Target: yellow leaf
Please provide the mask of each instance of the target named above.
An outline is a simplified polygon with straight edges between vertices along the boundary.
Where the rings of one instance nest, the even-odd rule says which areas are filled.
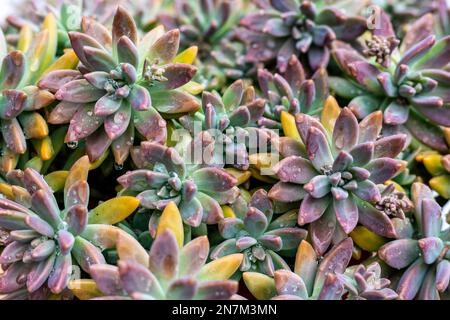
[[[60,191],[64,188],[65,182],[68,176],[69,172],[70,171],[54,171],[44,177],[45,180],[49,185],[54,192]]]
[[[54,154],[53,145],[50,137],[48,136],[47,136],[42,139],[34,139],[32,140],[34,148],[42,160],[44,161],[48,160],[52,158]]]
[[[183,223],[181,215],[177,206],[174,202],[170,202],[164,209],[160,218],[157,230],[156,237],[165,230],[167,229],[171,230],[174,234],[177,240],[180,249],[183,245],[184,241],[184,234]]]
[[[301,138],[296,125],[295,121],[295,117],[291,114],[285,111],[281,111],[281,123],[283,131],[285,136],[290,137],[297,140],[301,140]]]
[[[429,150],[430,151],[425,151],[418,154],[415,158],[415,160],[419,162],[423,162],[425,158],[426,157],[430,155],[440,154],[438,152]]]
[[[148,253],[137,240],[128,233],[120,229],[117,233],[117,243],[116,247],[118,256],[120,260],[131,260],[136,262],[147,267],[149,263],[149,257]]]
[[[237,179],[237,186],[247,181],[251,176],[251,172],[249,171],[244,171],[233,168],[226,168],[225,170],[232,175]]]
[[[87,181],[90,164],[88,156],[83,156],[74,163],[71,168],[67,177],[64,189],[64,199],[66,195],[69,188],[75,183],[79,181]]]
[[[13,193],[11,185],[10,185],[6,183],[0,183],[0,193],[4,195],[9,199],[14,200],[15,197]]]
[[[26,125],[23,129],[26,136],[32,138],[41,139],[39,138],[44,138],[48,135],[49,131],[47,123],[43,117],[38,113],[37,112],[33,112],[33,113],[27,115],[26,120]]]
[[[110,224],[112,225],[124,220],[132,213],[134,212],[139,205],[139,201],[137,198],[128,196],[124,196],[111,199],[102,203],[89,212],[89,224]]]
[[[198,51],[198,47],[196,46],[191,46],[179,54],[174,58],[173,63],[193,64],[197,56]]]
[[[446,174],[448,175],[443,175],[432,178],[429,182],[430,187],[440,194],[443,198],[448,199],[450,198],[450,175]]]
[[[205,89],[206,88],[202,85],[194,81],[190,81],[181,87],[181,89],[193,95],[197,95],[204,91]]]
[[[243,258],[243,254],[238,253],[225,256],[216,260],[214,260],[203,266],[199,273],[197,278],[202,281],[217,280],[226,280],[230,278],[238,269],[242,262]]]
[[[268,300],[277,295],[274,279],[264,274],[259,273],[255,272],[244,272],[243,275],[243,279],[248,289],[256,299],[261,300]]]
[[[405,189],[400,185],[394,181],[390,180],[389,180],[384,183],[386,186],[392,184],[394,184],[395,189],[400,192],[405,193],[406,193]]]
[[[46,69],[42,76],[49,73],[49,72],[57,70],[74,69],[77,67],[79,61],[78,58],[73,49],[67,49],[62,56]]]
[[[98,288],[94,280],[90,279],[75,279],[77,280],[72,280],[68,283],[68,287],[77,298],[81,300],[90,300],[90,299],[98,297],[103,296],[103,294]]]
[[[296,255],[294,272],[299,275],[304,274],[311,273],[311,272],[315,273],[315,269],[311,269],[311,262],[317,260],[317,256],[314,249],[308,241],[302,240],[299,245],[297,251]],[[314,265],[317,266],[317,264]]]
[[[19,34],[19,38],[17,46],[17,50],[24,52],[24,53],[27,52],[31,45],[33,38],[33,33],[31,27],[27,24],[25,24],[21,29]]]
[[[9,149],[4,147],[1,151],[2,153],[2,157],[0,157],[0,171],[4,173],[10,172],[16,168],[19,159],[19,155],[14,153]]]
[[[55,16],[50,12],[45,18],[42,25],[43,30],[48,31],[48,37],[46,45],[45,43],[46,48],[40,64],[40,71],[41,73],[49,67],[53,61],[57,48],[58,33],[57,26],[57,21]]]
[[[107,149],[100,158],[90,164],[89,170],[94,170],[98,168],[106,159],[108,156],[110,151]]]
[[[359,246],[363,250],[371,252],[375,252],[383,245],[387,242],[387,240],[371,231],[363,226],[357,226],[350,234],[351,238],[354,240],[355,244]]]
[[[450,128],[446,127],[448,128],[443,128],[443,131],[444,137],[448,145],[450,145]]]
[[[442,159],[442,155],[438,154],[432,154],[425,156],[423,159],[423,163],[425,167],[430,174],[434,176],[439,175],[445,171],[445,170],[442,165],[441,161]]]
[[[265,169],[270,170],[274,165],[278,163],[280,159],[278,154],[270,153],[256,153],[249,155],[249,164],[253,166],[260,170]]]
[[[224,218],[234,218],[236,217],[234,212],[232,208],[230,206],[224,205],[222,206],[221,206],[224,216]]]
[[[336,120],[337,119],[339,115],[341,110],[336,100],[333,96],[330,95],[326,100],[324,104],[324,107],[321,114],[321,122],[330,135],[332,134]]]

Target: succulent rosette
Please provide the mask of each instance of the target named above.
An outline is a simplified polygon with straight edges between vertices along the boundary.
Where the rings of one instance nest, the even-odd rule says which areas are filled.
[[[269,130],[258,128],[258,123],[262,118],[265,104],[265,100],[257,97],[253,86],[247,86],[242,80],[238,80],[227,87],[222,96],[217,91],[210,92],[204,91],[202,97],[202,109],[203,113],[198,113],[180,118],[180,122],[189,132],[192,136],[201,135],[204,152],[211,152],[217,161],[212,165],[232,165],[240,169],[247,170],[249,165],[249,152],[254,150],[259,151],[259,146],[270,147],[270,142],[275,133]],[[196,136],[193,140],[200,140]]]
[[[216,0],[202,1],[174,0],[174,6],[175,10],[172,13],[159,15],[159,20],[168,30],[175,29],[179,29],[182,34],[182,38],[181,43],[183,47],[187,47],[193,44],[198,46],[200,51],[200,57],[203,58],[207,57],[212,49],[219,44],[221,40],[227,37],[242,15],[245,6],[242,0]]]
[[[381,194],[377,186],[392,178],[405,167],[404,161],[394,159],[404,147],[406,139],[404,134],[379,138],[382,125],[381,112],[372,113],[359,123],[351,111],[347,108],[334,112],[326,107],[322,114],[322,123],[310,116],[303,114],[297,114],[295,119],[299,134],[305,146],[307,156],[293,155],[285,158],[275,165],[274,170],[280,181],[273,186],[269,193],[271,199],[283,202],[295,202],[301,200],[297,222],[301,225],[309,224],[311,239],[315,249],[319,254],[323,254],[331,243],[336,241],[352,231],[359,222],[374,232],[387,237],[395,237],[395,232],[390,219],[372,206],[381,200]]]
[[[372,37],[367,41],[366,58],[346,44],[338,43],[334,45],[333,56],[340,69],[345,74],[346,79],[339,77],[330,77],[330,87],[340,96],[351,99],[349,106],[358,118],[363,118],[372,112],[381,108],[384,114],[385,132],[395,132],[407,130],[416,139],[432,148],[442,152],[448,151],[448,146],[443,137],[441,126],[448,127],[450,123],[449,94],[450,90],[446,78],[448,74],[445,68],[450,62],[448,51],[450,47],[450,37],[446,36],[438,41],[432,33],[433,25],[433,16],[429,14],[425,15],[412,24],[402,41],[400,45],[390,21],[385,12],[380,10],[380,26],[372,30]]]
[[[418,230],[402,234],[405,236],[390,242],[379,249],[378,253],[381,259],[394,269],[404,270],[396,288],[399,299],[406,300],[411,300],[415,298],[430,300],[439,300],[441,294],[445,293],[448,287],[450,276],[450,260],[449,256],[450,240],[450,229],[443,229],[443,221],[441,215],[441,209],[439,205],[433,197],[432,191],[425,185],[421,183],[414,183],[411,191],[415,207],[414,216]]]
[[[367,266],[361,265],[354,266],[347,268],[344,274],[344,285],[348,292],[348,300],[393,300],[398,297],[397,293],[389,287],[390,283],[389,279],[381,277],[381,268],[379,262],[373,262]]]
[[[64,187],[64,210],[60,209],[52,189],[40,174],[32,169],[13,171],[9,173],[9,179],[12,183],[11,192],[16,200],[11,200],[4,198],[0,199],[0,225],[7,233],[6,245],[0,256],[0,263],[5,271],[0,278],[0,292],[6,295],[6,299],[26,298],[28,294],[33,293],[45,286],[49,288],[52,293],[59,294],[67,287],[75,262],[84,272],[89,272],[91,265],[105,262],[102,252],[102,248],[90,242],[92,232],[87,229],[88,224],[95,228],[95,222],[101,221],[108,222],[108,215],[113,215],[115,220],[121,216],[110,205],[105,203],[92,211],[88,211],[89,191],[87,177],[90,164],[87,156],[79,159],[68,173]],[[131,200],[128,210],[124,210],[120,213],[127,217],[137,206],[137,200]]]
[[[257,75],[259,86],[263,96],[267,100],[264,113],[264,117],[258,121],[259,125],[264,127],[281,129],[281,113],[284,111],[291,114],[295,114],[300,112],[311,115],[316,115],[320,113],[326,100],[329,95],[327,73],[325,69],[321,68],[315,72],[311,79],[306,79],[306,74],[303,66],[294,54],[289,59],[285,71],[281,74],[277,73],[273,74],[266,69],[259,69]]]
[[[255,272],[248,272],[244,273],[243,278],[247,287],[254,297],[260,300],[274,299],[275,300],[341,300],[346,291],[344,285],[345,281],[343,275],[350,260],[352,255],[353,243],[351,238],[346,238],[331,249],[321,261],[308,241],[303,240],[298,247],[295,262],[294,272],[287,270],[279,270],[275,271],[273,278],[263,274]]]
[[[284,72],[292,55],[305,57],[308,62],[308,66],[313,70],[327,66],[330,58],[330,44],[336,39],[347,41],[353,41],[366,30],[366,19],[357,16],[347,17],[344,12],[348,2],[344,1],[337,2],[332,6],[328,5],[327,1],[279,0],[259,0],[254,3],[261,9],[257,12],[252,12],[243,17],[240,23],[243,28],[239,35],[242,40],[247,43],[247,60],[253,62],[268,62],[276,59],[279,70]]]
[[[35,84],[43,74],[52,68],[56,53],[56,21],[53,15],[49,14],[45,19],[39,32],[35,35],[25,28],[21,32],[17,49],[8,53],[6,51],[7,46],[2,32],[0,37],[2,42],[1,46],[3,50],[1,54],[2,60],[0,88],[0,122],[2,137],[1,145],[2,151],[0,170],[5,173],[15,168],[20,156],[27,152],[27,139],[31,139],[38,157],[43,160],[47,160],[52,156],[50,139],[48,139],[49,129],[45,120],[39,111],[54,102],[54,96],[49,91],[38,88]]]
[[[245,44],[235,38],[237,36],[231,36],[221,40],[212,51],[208,52],[207,58],[201,59],[197,59],[196,64],[198,71],[193,79],[201,84],[208,90],[218,90],[222,91],[225,90],[227,85],[234,81],[242,79],[246,81],[250,81],[256,73],[259,66],[258,64],[250,63],[245,59]]]
[[[449,300],[450,264],[450,201],[450,13],[448,0],[199,0],[17,0],[4,3],[0,38],[0,300],[252,300]]]
[[[290,227],[282,227],[283,224],[288,224],[286,215],[272,221],[273,215],[273,206],[265,190],[260,189],[253,194],[248,206],[241,204],[236,204],[233,211],[235,216],[226,218],[220,221],[218,226],[220,234],[226,240],[219,244],[211,251],[211,259],[217,259],[232,253],[242,252],[244,256],[240,269],[243,272],[249,271],[258,272],[272,276],[276,270],[283,269],[290,270],[289,266],[280,255],[283,252],[287,252],[298,247],[299,242],[306,238],[307,231],[303,229],[294,226]]]
[[[171,202],[177,203],[185,224],[197,228],[202,222],[208,224],[217,224],[223,217],[223,212],[220,205],[232,203],[239,194],[239,190],[236,186],[237,180],[233,175],[220,168],[187,163],[174,148],[168,147],[152,142],[142,142],[140,148],[135,150],[133,157],[134,162],[139,169],[131,171],[118,178],[119,183],[125,188],[120,193],[136,195],[142,207],[153,210],[162,210]]]
[[[38,84],[55,92],[55,97],[61,101],[52,111],[49,116],[49,123],[56,124],[70,123],[65,142],[74,147],[79,141],[86,140],[86,149],[91,161],[97,160],[110,146],[117,164],[121,165],[127,158],[135,137],[135,129],[147,140],[164,143],[166,139],[166,124],[160,113],[175,115],[195,111],[200,105],[193,96],[179,88],[189,82],[197,70],[191,64],[175,62],[179,44],[179,31],[175,30],[165,33],[162,28],[153,29],[138,43],[138,32],[134,20],[123,8],[119,7],[114,18],[112,35],[100,24],[92,20],[84,19],[82,24],[83,32],[69,32],[71,44],[81,63],[77,70],[58,70],[50,73]]]
[[[237,292],[238,283],[229,279],[236,271],[242,260],[242,254],[229,255],[221,259],[206,263],[209,251],[209,242],[206,236],[198,237],[184,244],[184,237],[182,219],[176,205],[172,202],[163,213],[156,238],[148,252],[142,248],[136,240],[118,238],[118,245],[121,249],[117,266],[102,264],[97,264],[89,269],[94,280],[76,280],[71,283],[75,295],[82,299],[89,298],[105,300],[125,299],[144,300],[225,300],[229,299]],[[89,288],[91,283],[95,283],[95,289]]]

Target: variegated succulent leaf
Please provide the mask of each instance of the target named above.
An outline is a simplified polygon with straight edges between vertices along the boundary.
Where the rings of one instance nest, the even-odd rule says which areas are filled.
[[[338,7],[328,6],[322,2],[317,3],[309,1],[293,1],[284,0],[280,1],[261,1],[257,2],[261,10],[249,13],[240,20],[242,28],[237,34],[247,45],[247,60],[255,62],[267,62],[276,59],[279,70],[284,72],[292,55],[305,57],[310,68],[314,70],[327,66],[330,58],[329,44],[336,39],[347,41],[352,41],[362,34],[366,29],[367,25],[364,18],[354,16],[348,17]]]
[[[442,70],[450,61],[447,53],[450,47],[450,37],[444,37],[438,40],[433,33],[433,16],[429,14],[424,15],[412,24],[409,28],[401,43],[396,38],[394,29],[388,16],[384,11],[380,10],[380,27],[372,30],[372,38],[367,41],[366,57],[342,42],[334,42],[332,53],[337,64],[345,75],[346,79],[332,77],[330,85],[336,94],[351,99],[349,106],[359,119],[382,107],[385,133],[397,133],[401,130],[406,131],[418,140],[434,149],[443,152],[448,151],[448,145],[442,136],[442,130],[438,126],[449,126],[448,94],[449,90],[448,83],[445,79],[448,71]]]
[[[86,180],[87,174],[86,163],[90,164],[86,156],[79,159],[72,168],[66,181],[65,208],[61,210],[51,188],[40,174],[32,169],[10,172],[10,179],[17,181],[17,185],[13,187],[17,194],[16,201],[1,198],[0,222],[1,226],[8,234],[7,243],[0,257],[0,261],[5,271],[0,278],[0,289],[3,294],[10,294],[24,289],[31,294],[47,286],[52,293],[58,294],[65,290],[67,286],[72,273],[73,265],[78,264],[85,272],[89,272],[90,266],[96,263],[104,263],[105,261],[100,248],[96,246],[81,236],[88,223],[88,208],[89,188]],[[80,179],[70,178],[75,176]]]
[[[259,86],[266,101],[265,111],[263,117],[257,122],[261,126],[271,128],[281,128],[280,122],[281,114],[284,111],[294,115],[299,112],[311,115],[318,115],[322,109],[325,102],[329,95],[327,71],[323,68],[318,69],[310,79],[306,79],[306,74],[303,66],[296,56],[292,54],[289,58],[284,72],[272,74],[267,69],[259,69],[257,74]]]
[[[142,142],[141,147],[134,152],[134,160],[139,169],[129,172],[118,178],[119,183],[125,188],[123,192],[136,195],[143,208],[162,210],[172,201],[178,205],[184,222],[189,226],[198,227],[201,223],[216,224],[224,217],[220,205],[234,202],[239,193],[236,185],[237,181],[235,177],[221,168],[186,164],[181,156],[174,148],[168,147],[152,142]]]
[[[378,254],[380,258],[393,268],[401,270],[401,276],[396,289],[399,299],[406,300],[411,300],[415,298],[430,300],[436,300],[448,287],[450,276],[449,245],[448,230],[443,229],[443,221],[441,215],[441,208],[434,198],[432,192],[429,187],[421,183],[413,183],[411,191],[412,197],[414,204],[414,216],[418,229],[416,233],[411,233],[400,239],[389,242],[379,249]]]
[[[348,292],[348,299],[353,300],[395,300],[398,296],[396,292],[390,288],[390,280],[381,277],[381,268],[378,262],[374,262],[367,266],[362,265],[358,265],[347,268],[343,276],[345,285]]]
[[[314,118],[305,114],[297,114],[295,119],[299,135],[306,146],[306,156],[292,155],[285,158],[275,165],[274,169],[280,181],[273,186],[269,193],[271,199],[283,202],[294,202],[302,200],[299,210],[298,221],[300,225],[310,224],[310,230],[314,247],[319,254],[323,254],[332,242],[351,232],[359,222],[374,232],[386,237],[395,237],[395,230],[388,216],[374,207],[383,198],[377,185],[383,183],[395,176],[406,166],[403,161],[395,159],[405,146],[405,135],[401,134],[390,137],[379,137],[382,123],[381,112],[373,112],[359,123],[354,115],[348,108],[343,108],[334,120],[334,124],[327,130],[321,122]]]
[[[179,29],[166,32],[160,26],[154,29],[138,40],[138,31],[132,16],[120,6],[115,13],[111,35],[107,33],[102,25],[86,18],[82,21],[82,32],[69,32],[72,47],[80,61],[79,72],[57,70],[48,74],[39,84],[43,87],[52,88],[55,92],[55,97],[61,101],[53,110],[49,117],[51,122],[57,124],[70,123],[65,142],[73,144],[86,139],[86,148],[91,161],[97,160],[111,146],[116,163],[120,165],[127,159],[136,135],[135,129],[146,140],[164,143],[166,139],[166,124],[160,113],[169,114],[180,114],[195,111],[200,105],[193,96],[179,88],[190,81],[196,72],[196,68],[189,64],[174,62],[179,46],[180,36]]]
[[[237,292],[237,282],[227,279],[220,279],[220,275],[211,276],[209,272],[212,264],[206,264],[209,248],[209,243],[206,236],[196,238],[180,248],[172,230],[166,229],[157,236],[150,249],[148,260],[144,263],[131,259],[118,261],[117,266],[98,264],[91,267],[91,274],[98,288],[104,294],[94,298],[103,300],[116,299],[153,300],[195,300],[203,299],[226,300]]]
[[[231,217],[223,219],[218,225],[220,234],[225,240],[216,246],[211,253],[211,259],[217,259],[232,253],[242,252],[244,256],[240,269],[241,272],[259,272],[273,277],[277,269],[290,270],[289,266],[279,254],[290,252],[297,247],[301,240],[305,239],[308,231],[294,226],[283,226],[290,224],[282,216],[272,223],[273,211],[273,205],[269,199],[266,191],[260,189],[253,194],[251,199],[246,208],[239,209],[240,204],[236,202],[236,217]],[[282,223],[278,221],[285,221]]]

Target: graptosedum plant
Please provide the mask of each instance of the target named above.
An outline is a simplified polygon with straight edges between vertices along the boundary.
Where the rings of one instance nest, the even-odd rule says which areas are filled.
[[[449,248],[450,244],[450,229],[443,229],[442,223],[441,210],[439,204],[435,201],[431,190],[426,186],[420,183],[415,183],[412,187],[412,195],[415,207],[414,218],[416,221],[418,230],[410,236],[406,236],[388,243],[379,249],[379,256],[390,266],[399,270],[403,269],[401,277],[397,285],[397,291],[400,299],[411,300],[417,296],[419,299],[438,300],[441,294],[447,290],[449,284],[450,274]]]
[[[70,123],[65,141],[74,148],[80,140],[86,140],[86,148],[92,162],[97,160],[110,146],[117,164],[121,165],[127,158],[135,137],[135,129],[147,140],[164,143],[166,136],[166,124],[160,113],[173,114],[181,114],[195,110],[200,106],[195,98],[185,91],[176,89],[189,82],[196,72],[196,68],[189,64],[176,62],[180,34],[177,29],[165,33],[161,27],[154,29],[139,41],[136,25],[132,17],[120,6],[114,18],[112,34],[100,24],[91,20],[82,22],[83,32],[69,32],[72,46],[80,62],[78,70],[58,70],[48,74],[40,83],[41,87],[54,91],[56,99],[62,101],[52,110],[48,120],[54,124]]]
[[[89,187],[87,179],[90,164],[87,156],[81,158],[76,162],[68,173],[63,190],[64,198],[64,208],[60,208],[51,188],[40,174],[32,169],[10,172],[10,179],[13,184],[11,190],[16,199],[12,200],[4,198],[0,200],[0,226],[7,232],[6,245],[0,256],[0,263],[5,271],[0,278],[0,292],[10,298],[18,298],[38,290],[47,285],[52,293],[59,294],[66,288],[73,271],[75,264],[88,273],[93,264],[105,262],[102,252],[102,248],[88,241],[94,234],[87,228],[88,224],[95,229],[96,223],[107,222],[114,222],[129,215],[138,206],[138,201],[130,197],[112,199],[110,203],[104,203],[91,211],[88,210],[89,196]],[[110,205],[114,201],[116,208]],[[120,209],[116,207],[121,204]]]
[[[272,199],[283,202],[292,202],[301,200],[297,222],[301,225],[309,224],[312,242],[318,253],[323,254],[331,242],[343,237],[354,229],[359,222],[376,232],[389,237],[395,237],[393,225],[387,217],[379,213],[373,205],[382,199],[377,185],[386,182],[402,170],[405,164],[395,158],[405,145],[405,135],[400,134],[379,139],[381,127],[381,112],[376,112],[369,115],[359,123],[351,111],[347,108],[339,110],[332,116],[332,110],[327,108],[323,112],[322,123],[316,119],[305,114],[297,114],[295,121],[299,134],[306,147],[306,156],[292,155],[281,160],[274,168],[280,181],[271,188],[269,195]]]
[[[21,5],[3,1],[12,11],[0,26],[0,300],[374,300],[449,300],[450,144],[450,13],[448,0],[366,0],[17,0]]]
[[[237,269],[242,259],[242,254],[229,255],[221,259],[206,263],[209,250],[209,244],[207,236],[202,236],[190,241],[183,245],[184,236],[181,215],[173,201],[166,208],[162,215],[156,238],[148,254],[135,240],[122,242],[119,236],[118,245],[124,247],[125,255],[119,255],[119,260],[116,266],[104,264],[97,264],[91,267],[91,274],[98,290],[90,293],[83,290],[81,282],[72,282],[71,286],[76,287],[75,292],[78,296],[92,294],[93,299],[111,300],[118,299],[151,300],[160,299],[179,300],[225,300],[230,298],[237,292],[238,282],[229,279]]]

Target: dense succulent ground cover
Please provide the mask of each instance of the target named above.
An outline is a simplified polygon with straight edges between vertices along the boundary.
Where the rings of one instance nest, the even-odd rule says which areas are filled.
[[[0,299],[134,299],[139,300],[184,299],[385,300],[449,300],[450,260],[450,7],[445,0],[410,1],[302,0],[89,0],[26,0],[25,7],[6,19],[0,33]]]

